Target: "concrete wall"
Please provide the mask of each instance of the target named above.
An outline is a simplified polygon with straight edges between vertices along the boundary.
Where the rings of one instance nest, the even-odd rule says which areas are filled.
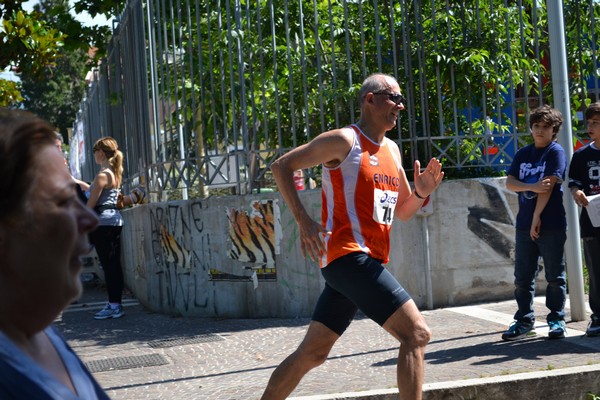
[[[126,221],[123,233],[123,254],[126,283],[144,305],[155,311],[183,315],[249,318],[310,316],[324,284],[317,263],[302,258],[298,238],[298,230],[290,212],[277,192],[243,196],[218,197],[206,199],[142,205],[124,212]],[[388,267],[410,293],[421,308],[439,307],[513,298],[514,223],[517,207],[517,196],[505,189],[504,178],[445,181],[420,215],[407,222],[395,221],[392,231],[392,250]],[[315,219],[320,220],[321,190],[300,191],[301,199]]]

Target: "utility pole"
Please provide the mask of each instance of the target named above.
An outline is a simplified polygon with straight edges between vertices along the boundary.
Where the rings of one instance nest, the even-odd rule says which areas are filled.
[[[563,131],[559,135],[558,141],[564,149],[569,163],[573,154],[573,148],[570,101],[568,86],[568,75],[565,39],[565,32],[562,0],[547,0],[548,23],[554,105],[564,116]],[[581,321],[586,319],[584,288],[581,253],[580,234],[577,209],[571,198],[566,181],[562,185],[565,193],[564,199],[568,228],[565,250],[567,268],[571,316],[573,321]]]

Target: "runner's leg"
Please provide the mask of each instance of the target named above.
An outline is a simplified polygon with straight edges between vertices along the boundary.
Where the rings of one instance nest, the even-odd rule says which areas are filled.
[[[278,400],[287,398],[296,387],[306,373],[325,362],[330,351],[334,344],[340,336],[336,333],[321,323],[316,321],[311,321],[304,339],[298,348],[279,365],[272,374],[261,400]]]
[[[383,328],[401,342],[397,365],[397,376],[400,398],[404,400],[418,400],[422,399],[422,389],[423,381],[425,348],[431,337],[431,332],[424,319],[413,300],[410,300],[405,303],[384,323]]]

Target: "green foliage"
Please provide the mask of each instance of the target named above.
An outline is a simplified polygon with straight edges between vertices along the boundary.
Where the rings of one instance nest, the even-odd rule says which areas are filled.
[[[96,47],[98,58],[106,53],[106,46],[112,32],[108,26],[85,26],[70,13],[71,9],[77,14],[86,11],[93,17],[100,14],[109,17],[119,16],[128,0],[77,0],[71,8],[68,0],[40,0],[31,13],[23,11],[22,6],[23,0],[5,0],[0,3],[0,12],[3,24],[0,35],[0,70],[9,65],[17,66],[21,71],[34,72],[51,65],[54,57],[60,48],[64,48],[68,51],[82,50],[86,51],[91,47]]]
[[[76,13],[80,13],[84,11],[88,12],[92,17],[99,15],[103,15],[107,17],[111,17],[120,15],[124,8],[128,0],[74,0],[74,8]]]
[[[111,33],[108,27],[85,27],[69,13],[70,6],[68,0],[40,0],[31,13],[22,11],[22,0],[5,0],[0,5],[2,28],[0,32],[0,70],[10,66],[19,73],[24,83],[22,86],[9,81],[0,80],[0,92],[2,105],[15,106],[23,101],[26,107],[52,122],[63,132],[72,125],[79,104],[84,94],[84,78],[91,60],[85,55],[91,47],[98,47],[93,56],[100,57],[105,53],[105,46]],[[110,1],[112,7],[106,8],[104,2],[96,1],[75,2],[75,8],[80,12],[91,6],[90,15],[96,15],[98,10],[109,12],[125,4],[126,0]]]
[[[56,55],[63,43],[64,35],[56,29],[46,24],[38,19],[39,15],[30,15],[18,9],[9,15],[5,13],[2,14],[2,30],[0,30],[0,69],[4,69],[9,66],[16,66],[20,72],[35,75],[39,75],[45,67],[53,65]]]
[[[447,171],[447,176],[462,177],[494,173],[492,169],[478,167],[486,156],[483,150],[490,146],[490,134],[527,133],[526,110],[532,105],[508,96],[518,90],[520,98],[530,95],[552,104],[550,71],[546,71],[549,44],[547,32],[538,29],[547,26],[546,6],[538,1],[526,0],[517,3],[498,0],[471,2],[463,1],[402,2],[241,0],[235,13],[222,2],[195,0],[170,12],[173,2],[149,1],[165,25],[160,29],[162,53],[156,56],[179,73],[160,73],[158,84],[163,96],[171,96],[171,104],[180,104],[181,115],[173,115],[172,130],[183,119],[186,150],[198,154],[202,146],[215,146],[217,137],[227,136],[227,144],[283,150],[309,140],[320,132],[355,121],[358,114],[357,92],[363,77],[379,70],[399,77],[403,91],[409,96],[411,108],[403,115],[399,129],[390,135],[403,141],[402,153],[407,161],[439,155],[445,163],[459,165],[455,171]],[[70,15],[67,0],[43,0],[32,14],[23,13],[21,0],[5,0],[1,5],[3,27],[0,31],[0,66],[17,65],[27,81],[29,106],[50,110],[47,115],[59,115],[75,111],[58,111],[50,106],[66,100],[73,105],[84,72],[77,79],[77,67],[67,67],[66,75],[75,83],[70,88],[60,69],[68,64],[90,46],[98,46],[98,55],[104,55],[110,28],[84,27]],[[564,10],[573,117],[591,102],[584,81],[598,72],[595,65],[597,36],[590,21],[600,19],[600,3],[581,0],[564,0]],[[72,3],[76,13],[86,11],[91,15],[116,16],[125,8],[126,0],[77,0]],[[15,87],[4,83],[1,90],[16,99]],[[517,107],[516,116],[504,114],[506,106]],[[169,144],[172,154],[179,154],[175,144]],[[494,158],[495,165],[506,160]],[[44,80],[34,85],[36,76]],[[122,100],[111,97],[111,104]]]
[[[20,89],[20,83],[9,80],[0,79],[0,107],[11,107],[17,104],[23,100]]]
[[[41,68],[37,74],[32,74],[27,71],[21,73],[23,100],[24,107],[51,122],[60,132],[65,133],[72,127],[80,103],[85,94],[85,76],[92,64],[92,60],[88,55],[88,44],[80,37],[76,38],[64,35],[64,45],[59,48],[54,56],[54,62]],[[33,8],[39,23],[50,26],[54,26],[62,32],[75,31],[80,24],[69,13],[68,0],[43,0]]]
[[[39,0],[39,4],[33,7],[35,11],[45,23],[58,29],[65,34],[64,40],[63,49],[67,51],[87,51],[91,48],[97,49],[94,55],[97,60],[105,54],[105,48],[111,34],[110,28],[105,26],[85,26],[70,13],[71,7],[68,0]],[[75,6],[75,12],[79,13],[85,10],[78,7],[76,1]]]
[[[448,6],[441,2],[434,2],[434,7],[429,3],[423,5],[423,14],[432,17],[423,21],[423,34],[417,37],[417,53],[425,57],[426,71],[419,71],[415,68],[412,73],[425,75],[430,88],[439,88],[424,93],[427,97],[419,100],[426,104],[426,108],[416,111],[417,118],[427,118],[441,122],[429,128],[433,147],[446,150],[440,158],[443,163],[461,165],[455,171],[447,170],[447,176],[461,178],[480,176],[503,175],[491,168],[480,167],[483,156],[482,149],[490,146],[485,135],[514,133],[528,129],[504,113],[503,108],[510,104],[509,92],[525,85],[531,94],[541,91],[538,74],[545,70],[533,49],[532,1],[522,1],[523,7],[512,5],[507,6],[502,1],[478,2],[475,8],[461,1]],[[430,154],[419,148],[419,158],[425,158]],[[441,108],[428,106],[436,104],[438,95],[442,100]],[[540,39],[539,46],[545,48],[547,35]],[[544,26],[544,19],[538,14],[538,26]],[[469,111],[463,115],[456,115],[456,109]],[[460,145],[449,146],[454,141],[459,136]],[[495,162],[508,163],[504,158]]]
[[[161,128],[167,133],[164,155],[179,158],[178,142],[173,140],[182,122],[186,155],[201,155],[204,148],[216,148],[222,152],[229,145],[258,149],[277,149],[264,157],[260,169],[280,152],[309,140],[321,132],[356,120],[358,113],[357,91],[365,76],[380,71],[397,76],[411,105],[402,116],[399,129],[390,135],[401,140],[405,164],[411,165],[414,158],[440,157],[444,163],[459,166],[446,172],[447,178],[502,174],[495,169],[480,166],[493,159],[484,151],[492,145],[490,137],[494,135],[527,133],[526,112],[533,104],[521,100],[527,96],[552,104],[550,71],[546,70],[549,44],[547,32],[538,29],[548,25],[544,2],[525,0],[516,3],[499,0],[471,2],[463,1],[401,2],[245,0],[236,3],[199,0],[178,3],[154,0],[152,20],[146,25],[156,27],[159,66],[157,76],[160,96],[178,109]],[[572,72],[571,96],[574,112],[582,109],[590,102],[584,79],[597,73],[594,65],[596,36],[589,21],[600,18],[599,4],[583,0],[564,0],[568,57]],[[67,12],[68,2],[43,1],[45,22],[63,32],[62,47],[71,52],[80,44],[88,47],[109,32],[79,30]],[[125,0],[79,0],[74,2],[76,12],[88,11],[92,15],[118,15],[124,8]],[[114,106],[123,100],[111,93],[108,101]],[[45,78],[56,76],[58,70],[45,68]],[[500,154],[494,158],[494,165],[508,163]],[[62,82],[53,86],[54,92],[66,91]],[[517,108],[516,114],[505,115],[507,107]],[[510,97],[517,91],[519,99]]]
[[[260,143],[263,147],[285,149],[309,140],[321,132],[354,121],[358,113],[357,93],[362,80],[371,73],[381,71],[398,76],[414,107],[409,118],[394,135],[404,140],[403,154],[407,159],[437,156],[432,149],[440,149],[446,152],[442,161],[457,160],[462,167],[455,171],[456,177],[495,173],[492,169],[471,167],[480,164],[486,137],[491,132],[498,134],[526,128],[502,113],[509,92],[519,86],[526,86],[531,94],[543,90],[539,77],[545,70],[533,47],[532,0],[522,1],[523,7],[506,6],[504,1],[479,2],[475,9],[470,2],[447,3],[439,1],[413,4],[409,1],[380,4],[364,1],[339,2],[333,1],[312,2],[258,1],[243,1],[244,17],[237,21],[210,1],[192,2],[189,15],[182,15],[180,21],[167,21],[164,32],[177,32],[173,41],[170,33],[163,38],[166,44],[160,57],[173,59],[181,69],[194,65],[194,76],[163,74],[158,77],[162,92],[172,94],[172,103],[179,102],[184,93],[182,113],[190,125],[196,117],[196,125],[187,130],[186,146],[193,148],[200,140],[210,147],[216,138],[228,132],[230,144],[238,144],[244,122],[249,120],[248,143]],[[535,24],[545,24],[545,13],[535,16]],[[472,110],[473,116],[455,115],[457,110]],[[412,142],[404,139],[430,137],[431,141]],[[547,34],[539,42],[542,49],[547,48]],[[395,71],[392,62],[394,51],[399,62]],[[420,79],[428,90],[417,90]],[[193,135],[200,130],[203,137]]]
[[[80,51],[62,52],[56,59],[56,67],[46,68],[44,72],[44,80],[22,74],[22,90],[24,95],[23,106],[27,109],[39,115],[49,121],[62,133],[66,133],[68,129],[72,128],[81,99],[85,96],[85,74],[90,60],[85,52]]]

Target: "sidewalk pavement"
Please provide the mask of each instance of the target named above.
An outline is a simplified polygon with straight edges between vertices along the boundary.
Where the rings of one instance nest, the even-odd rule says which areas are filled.
[[[118,400],[173,399],[246,400],[259,398],[274,368],[295,349],[305,332],[309,319],[218,319],[173,317],[147,311],[133,298],[124,299],[125,317],[99,321],[93,319],[93,314],[104,306],[106,294],[102,288],[87,284],[81,299],[67,309],[57,321],[56,325],[111,397]],[[553,376],[560,382],[567,382],[564,374],[592,372],[594,382],[585,391],[600,392],[600,340],[583,336],[588,321],[572,322],[567,314],[568,338],[550,341],[547,337],[544,297],[535,300],[537,335],[514,342],[502,342],[499,336],[512,320],[515,303],[511,301],[423,311],[434,336],[426,351],[424,398],[520,399],[518,386],[507,394],[481,397],[484,392],[481,388],[470,391],[480,395],[458,395],[457,386]],[[327,362],[308,374],[292,394],[296,399],[385,399],[397,397],[396,368],[398,345],[390,335],[369,319],[358,317],[334,346]],[[552,383],[542,380],[538,384],[538,392]]]

